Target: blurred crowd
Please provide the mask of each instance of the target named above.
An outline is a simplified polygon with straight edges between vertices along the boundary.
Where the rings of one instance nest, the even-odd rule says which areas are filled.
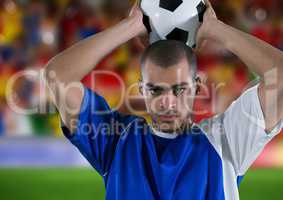
[[[127,15],[133,2],[131,1],[109,0],[0,0],[0,135],[51,135],[60,136],[58,114],[46,95],[41,95],[44,88],[40,81],[40,76],[29,75],[16,78],[9,91],[9,80],[25,70],[40,71],[49,60],[58,53],[80,40],[97,33],[117,23]],[[206,49],[198,56],[199,69],[206,77],[206,83],[211,90],[213,84],[225,83],[218,91],[216,97],[212,95],[208,98],[196,101],[195,110],[206,110],[206,112],[201,112],[195,117],[196,121],[222,111],[236,98],[250,81],[256,79],[256,75],[248,71],[244,65],[233,55],[222,48],[218,44],[210,43]],[[244,31],[248,32],[278,48],[283,50],[283,4],[278,0],[211,0],[219,18],[225,22]],[[94,69],[114,72],[122,78],[128,87],[133,84],[139,79],[140,72],[139,67],[139,56],[143,48],[137,40],[133,40],[111,53]],[[92,81],[93,73],[84,78],[83,83],[104,96],[113,108],[121,99],[120,83],[118,79],[110,75],[102,74],[95,76],[95,85]],[[30,114],[22,114],[17,112],[8,105],[10,98],[17,108],[27,109],[36,108],[45,108],[38,112]],[[143,105],[132,97],[133,106],[142,109]],[[139,95],[136,87],[129,95]],[[127,112],[126,107],[121,107],[120,111]]]

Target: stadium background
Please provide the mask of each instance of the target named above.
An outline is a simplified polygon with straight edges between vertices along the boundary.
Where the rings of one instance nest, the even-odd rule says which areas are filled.
[[[104,192],[102,180],[98,176],[72,146],[63,138],[59,125],[58,114],[46,96],[39,95],[44,89],[40,82],[40,78],[23,77],[16,80],[11,90],[7,91],[7,85],[9,80],[18,73],[27,70],[40,71],[50,58],[77,41],[101,31],[121,20],[128,12],[132,2],[113,0],[0,0],[0,7],[0,199],[6,200],[13,199],[103,199]],[[220,47],[216,44],[211,43],[207,49],[198,56],[199,70],[207,75],[207,84],[214,83],[225,83],[218,92],[216,97],[217,105],[213,104],[213,99],[209,98],[197,101],[195,106],[197,110],[208,111],[195,117],[195,122],[218,112],[222,112],[241,92],[247,83],[258,78],[253,74],[248,72],[242,63],[234,56]],[[283,50],[283,4],[278,0],[211,0],[219,18],[229,24],[254,35]],[[242,199],[282,199],[281,191],[283,184],[283,137],[281,133],[275,140],[270,143],[247,174],[240,188]],[[139,54],[143,50],[137,40],[133,40],[113,52],[108,56],[97,66],[96,70],[113,71],[123,79],[128,87],[139,79]],[[121,98],[119,82],[111,76],[103,75],[96,76],[94,86],[91,82],[92,73],[84,79],[83,83],[104,96],[113,108]],[[38,108],[46,108],[34,114],[25,115],[14,112],[8,104],[7,99],[8,94],[13,97],[18,107],[23,109]],[[135,108],[143,109],[143,103],[130,96],[139,94],[135,88],[126,98],[130,98]],[[120,111],[127,112],[126,106],[121,106]]]

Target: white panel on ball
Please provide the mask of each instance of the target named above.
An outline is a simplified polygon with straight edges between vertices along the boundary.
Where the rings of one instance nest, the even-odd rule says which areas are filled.
[[[203,16],[205,9],[205,3],[201,0],[141,0],[141,8],[144,14],[148,16],[150,20],[151,31],[150,36],[150,43],[157,41],[159,39],[174,39],[179,40],[187,44],[188,46],[193,47],[195,43],[196,32],[202,21]]]

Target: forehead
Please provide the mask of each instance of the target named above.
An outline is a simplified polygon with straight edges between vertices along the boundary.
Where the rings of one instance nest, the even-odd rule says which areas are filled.
[[[192,77],[189,64],[186,59],[181,59],[180,62],[174,65],[170,66],[166,68],[161,68],[163,67],[158,66],[149,60],[145,62],[144,66],[143,77],[143,81],[147,83],[160,84],[164,83],[167,84],[171,85],[180,83],[184,82],[191,83]]]

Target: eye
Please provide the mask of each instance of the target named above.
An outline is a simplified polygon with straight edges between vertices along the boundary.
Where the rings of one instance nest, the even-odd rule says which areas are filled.
[[[163,89],[161,88],[155,87],[157,88],[150,88],[149,91],[152,96],[159,96],[163,93]]]
[[[174,95],[177,96],[181,95],[186,89],[185,87],[174,87],[173,90]]]

